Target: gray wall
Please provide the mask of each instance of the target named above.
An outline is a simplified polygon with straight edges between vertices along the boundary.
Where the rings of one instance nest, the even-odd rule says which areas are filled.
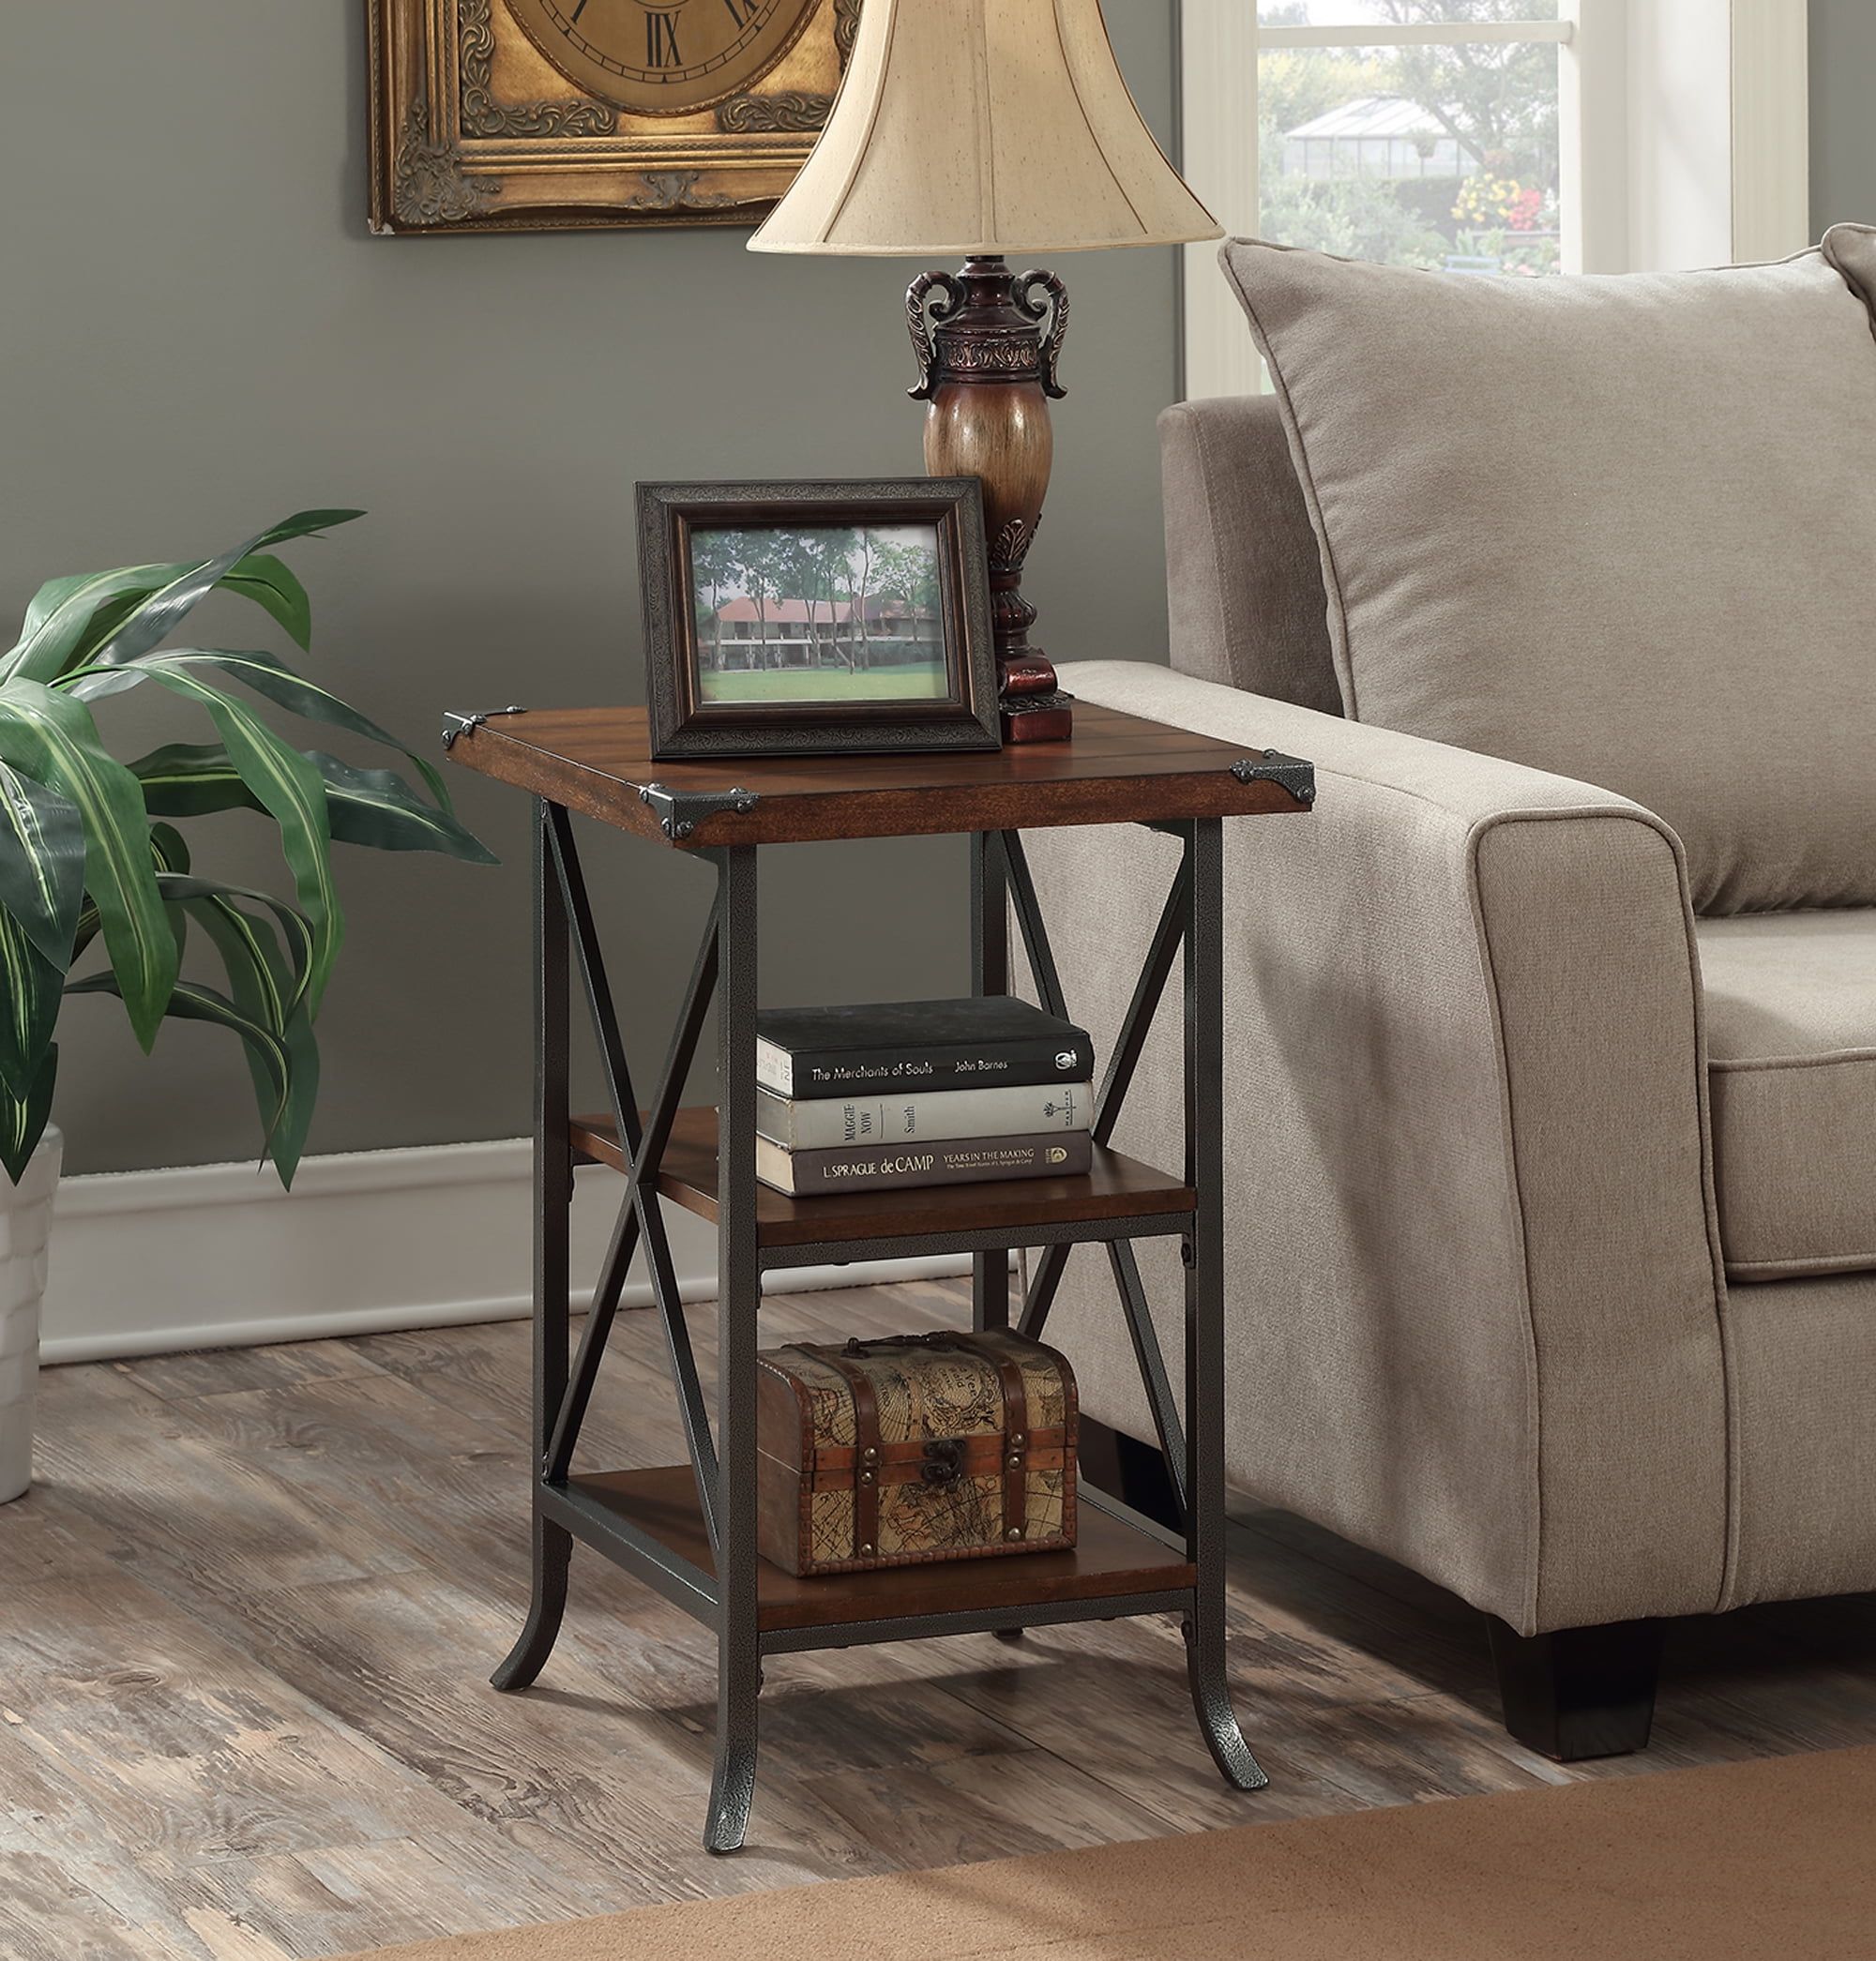
[[[1869,0],[1809,0],[1811,210],[1815,231],[1838,221],[1876,222],[1876,122],[1870,112],[1872,89],[1876,89],[1876,6]]]
[[[364,56],[359,0],[64,0],[55,8],[8,7],[0,38],[0,424],[6,445],[0,613],[11,621],[48,574],[208,551],[304,505],[364,505],[368,520],[292,552],[314,594],[316,671],[412,740],[433,745],[443,707],[640,701],[638,597],[628,514],[634,478],[917,474],[922,466],[900,300],[910,264],[750,258],[737,231],[379,240],[365,234]],[[321,1024],[326,1070],[311,1148],[327,1151],[517,1134],[528,1122],[523,799],[457,772],[462,811],[507,861],[492,872],[425,857],[343,856],[351,936]],[[1057,656],[1159,655],[1164,586],[1152,420],[1175,389],[1174,267],[1157,251],[1083,255],[1062,266],[1074,294],[1050,516],[1027,581]],[[950,991],[964,986],[962,845],[933,840],[780,853],[765,898],[764,997],[777,1002]],[[219,1032],[172,1023],[144,1061],[112,1002],[68,1004],[57,1109],[77,1170],[245,1156],[257,1138],[241,1057]],[[622,926],[615,957],[643,1072],[654,1068],[707,883],[703,870],[638,846],[598,852],[595,882]],[[1123,66],[1162,135],[1172,107],[1172,0],[1128,0],[1109,9]],[[197,824],[199,865],[236,877],[277,876],[257,820],[237,814]],[[123,744],[197,732],[138,698],[99,709]],[[234,608],[210,645],[255,630]]]

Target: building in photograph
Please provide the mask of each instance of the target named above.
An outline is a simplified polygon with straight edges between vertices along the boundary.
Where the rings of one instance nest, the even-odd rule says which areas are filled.
[[[936,608],[914,606],[895,596],[872,596],[859,610],[850,598],[833,601],[780,596],[760,602],[742,595],[718,607],[703,650],[707,657],[720,644],[726,665],[865,666],[933,659],[942,642],[942,626]]]

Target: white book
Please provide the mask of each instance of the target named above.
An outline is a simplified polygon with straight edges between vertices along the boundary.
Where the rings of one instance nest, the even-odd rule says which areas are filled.
[[[757,1129],[761,1136],[789,1150],[825,1150],[881,1144],[1033,1135],[1046,1132],[1086,1130],[1091,1124],[1093,1097],[1090,1081],[1069,1084],[1049,1083],[848,1098],[791,1099],[765,1089],[758,1089]]]

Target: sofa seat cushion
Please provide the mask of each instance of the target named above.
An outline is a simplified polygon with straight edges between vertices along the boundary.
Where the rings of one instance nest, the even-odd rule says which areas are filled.
[[[1876,910],[1709,918],[1699,926],[1712,1101],[1713,1142],[1720,1231],[1729,1277],[1743,1281],[1876,1268]]]

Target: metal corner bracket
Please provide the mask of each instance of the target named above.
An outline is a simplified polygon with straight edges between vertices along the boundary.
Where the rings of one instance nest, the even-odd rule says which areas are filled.
[[[1287,791],[1301,804],[1312,804],[1316,795],[1313,763],[1271,749],[1262,751],[1261,759],[1246,757],[1230,765],[1230,773],[1241,783],[1248,784],[1259,780],[1274,781]]]
[[[442,737],[443,747],[446,753],[459,736],[482,725],[497,715],[507,716],[523,714],[527,712],[523,705],[512,704],[505,708],[465,715],[451,711],[445,711],[445,726]]]
[[[674,791],[657,781],[639,786],[640,800],[653,810],[666,837],[677,842],[691,837],[700,822],[725,811],[743,816],[754,811],[759,800],[758,794],[736,786],[723,792]]]

